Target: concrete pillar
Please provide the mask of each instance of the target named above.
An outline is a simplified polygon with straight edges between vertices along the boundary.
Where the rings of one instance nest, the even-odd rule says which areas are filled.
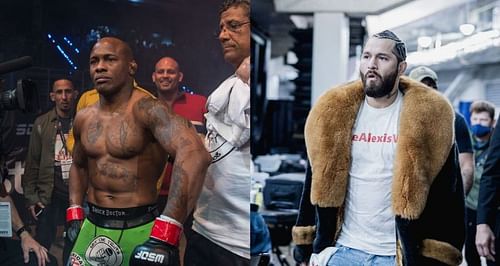
[[[312,82],[311,103],[314,104],[319,96],[326,90],[336,85],[346,82],[348,77],[349,37],[349,19],[342,13],[329,13],[317,12],[314,14],[313,45]]]

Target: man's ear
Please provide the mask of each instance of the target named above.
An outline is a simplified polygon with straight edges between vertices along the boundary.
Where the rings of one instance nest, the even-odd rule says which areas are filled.
[[[55,94],[52,92],[50,92],[49,95],[51,101],[54,102],[55,102]]]
[[[405,61],[403,61],[399,63],[398,69],[399,75],[401,75],[405,73],[407,66],[407,62]]]
[[[179,78],[179,82],[182,82],[183,80],[183,72],[179,72],[179,76],[180,74]]]
[[[79,91],[77,90],[73,90],[72,96],[73,94],[73,99],[77,99],[78,95],[79,95]]]
[[[129,74],[132,76],[134,76],[137,70],[138,65],[137,64],[135,61],[136,60],[132,60],[129,64]]]

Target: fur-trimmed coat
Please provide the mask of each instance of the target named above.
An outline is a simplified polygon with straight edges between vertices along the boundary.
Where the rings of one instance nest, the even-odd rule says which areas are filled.
[[[463,189],[458,161],[458,155],[454,142],[454,111],[449,102],[439,93],[403,76],[400,80],[399,88],[404,96],[399,125],[398,139],[393,169],[392,206],[396,221],[397,243],[397,265],[459,265],[462,260],[461,250],[464,242],[465,233]],[[297,223],[292,232],[296,246],[295,259],[301,262],[307,261],[311,252],[318,253],[326,247],[334,245],[340,232],[343,218],[350,163],[352,130],[359,109],[365,98],[362,82],[358,80],[329,90],[322,95],[309,114],[305,128],[305,136],[308,155],[311,166],[306,176],[306,182]]]

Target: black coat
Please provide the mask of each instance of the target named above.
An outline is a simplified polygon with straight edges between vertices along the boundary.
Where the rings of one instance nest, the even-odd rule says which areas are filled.
[[[396,220],[397,256],[398,265],[459,265],[462,260],[461,252],[465,237],[464,204],[463,188],[458,161],[458,153],[454,144],[453,131],[454,112],[448,101],[438,93],[418,83],[402,76],[399,88],[404,94],[393,173],[392,205]],[[306,144],[312,170],[307,173],[305,187],[297,222],[292,232],[296,244],[295,257],[299,262],[307,261],[311,252],[318,253],[326,247],[334,245],[341,229],[344,211],[344,201],[348,183],[352,130],[359,107],[365,98],[362,83],[357,81],[329,90],[318,101],[309,114],[305,130]]]
[[[484,170],[480,182],[480,188],[477,211],[477,224],[487,224],[494,229],[497,209],[500,205],[500,118],[496,125],[495,130],[491,138],[486,163],[485,161]],[[496,247],[498,252],[500,247]]]

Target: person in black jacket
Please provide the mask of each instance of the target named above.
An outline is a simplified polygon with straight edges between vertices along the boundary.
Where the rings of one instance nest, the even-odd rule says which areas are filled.
[[[490,146],[488,152],[488,157],[484,166],[484,171],[481,178],[477,210],[477,218],[476,247],[479,255],[496,262],[500,261],[500,213],[499,209],[500,195],[500,130],[495,129],[493,135],[490,141]],[[496,129],[499,127],[499,122],[497,119]]]

